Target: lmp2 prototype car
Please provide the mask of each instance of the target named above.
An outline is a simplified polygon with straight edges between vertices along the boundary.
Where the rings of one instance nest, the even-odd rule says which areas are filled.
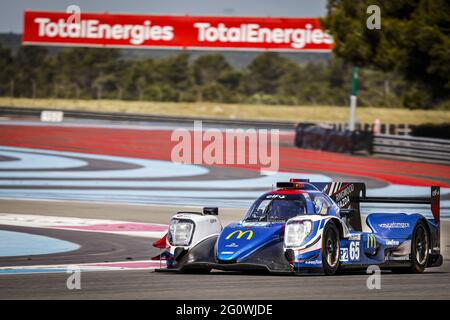
[[[377,265],[383,269],[390,269],[394,272],[423,272],[425,268],[439,266],[443,263],[440,251],[440,187],[431,187],[431,198],[415,198],[367,197],[365,184],[350,182],[323,183],[300,179],[290,179],[290,182],[278,182],[277,189],[261,195],[249,209],[242,221],[230,224],[223,229],[218,218],[218,208],[204,208],[202,212],[179,212],[171,218],[168,234],[152,244],[163,252],[153,259],[166,260],[166,267],[157,271],[205,273],[213,269],[239,271],[265,271],[273,273],[287,273],[298,274],[306,272],[316,272],[327,275],[333,275],[342,270],[366,268],[370,265]],[[373,213],[368,215],[364,224],[361,219],[360,206],[362,202],[387,203],[430,204],[434,219],[426,219],[422,214],[388,213]]]

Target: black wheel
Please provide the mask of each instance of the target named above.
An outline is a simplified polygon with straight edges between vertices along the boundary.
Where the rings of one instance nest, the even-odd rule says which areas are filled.
[[[411,242],[411,259],[412,261],[411,272],[416,273],[420,273],[424,271],[427,265],[429,257],[429,253],[430,245],[429,236],[427,227],[423,221],[419,221],[416,225],[413,234]]]
[[[323,270],[326,275],[335,275],[339,267],[340,259],[340,241],[339,232],[337,228],[333,222],[329,222],[325,227],[323,234],[322,247],[322,258]]]
[[[411,260],[412,264],[411,267],[402,268],[398,268],[392,269],[392,273],[422,273],[425,269],[427,265],[429,257],[430,242],[429,237],[429,233],[426,224],[422,221],[418,221],[413,232],[411,239]]]

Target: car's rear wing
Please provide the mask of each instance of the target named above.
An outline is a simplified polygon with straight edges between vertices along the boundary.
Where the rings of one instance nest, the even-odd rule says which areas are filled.
[[[359,203],[386,203],[409,204],[430,204],[433,217],[437,224],[440,222],[440,186],[432,186],[430,197],[366,197],[366,187],[364,183],[344,182],[318,183],[313,182],[309,182],[323,192],[328,194],[342,209],[351,209],[360,210]]]
[[[415,204],[430,204],[433,217],[437,224],[440,222],[440,186],[431,186],[431,193],[430,197],[367,197],[365,196],[357,198],[356,201],[368,203],[382,203]]]
[[[368,197],[366,194],[366,187],[364,183],[343,182],[321,183],[310,182],[323,192],[329,195],[338,205],[341,209],[341,215],[345,215],[348,222],[355,230],[361,230],[360,207],[360,203],[378,203],[413,204],[430,204],[433,217],[439,229],[440,221],[440,186],[432,186],[430,197]]]
[[[433,216],[436,223],[440,223],[440,186],[431,186],[431,193],[430,197],[367,197],[365,184],[360,182],[310,182],[309,180],[299,179],[291,179],[290,183],[293,184],[298,183],[306,185],[311,185],[331,197],[338,205],[341,209],[354,210],[360,213],[360,203],[387,203],[410,204],[430,204]]]

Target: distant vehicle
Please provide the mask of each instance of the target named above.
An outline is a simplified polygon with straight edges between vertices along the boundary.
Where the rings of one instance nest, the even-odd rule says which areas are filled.
[[[240,222],[232,223],[222,229],[218,216],[218,208],[204,208],[202,212],[180,212],[172,217],[168,233],[161,239],[155,242],[154,246],[164,250],[161,255],[154,258],[166,260],[167,267],[158,271],[206,273],[213,269],[236,271],[266,271],[272,273],[290,273],[295,274],[311,272],[333,275],[343,270],[354,269],[365,269],[370,265],[374,265],[397,272],[419,273],[428,268],[442,265],[442,257],[440,253],[440,187],[431,187],[431,198],[366,197],[366,184],[350,182],[321,183],[298,179],[290,179],[290,182],[278,182],[276,190],[265,193],[256,200]],[[434,219],[428,219],[420,214],[390,213],[372,213],[367,216],[365,230],[363,231],[360,209],[361,202],[411,204],[430,204]]]

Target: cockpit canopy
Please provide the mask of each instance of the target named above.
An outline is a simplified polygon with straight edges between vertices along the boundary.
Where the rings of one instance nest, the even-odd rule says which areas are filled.
[[[296,216],[306,214],[307,210],[306,200],[303,194],[294,194],[290,195],[276,194],[266,194],[256,200],[250,208],[245,216],[244,221],[263,221],[274,222],[285,221]]]
[[[310,192],[311,193],[279,194],[267,193],[256,200],[252,205],[244,217],[244,221],[251,222],[284,222],[298,215],[313,214],[317,214],[324,215],[331,214],[335,215],[339,210],[336,204],[327,196],[320,192]]]

